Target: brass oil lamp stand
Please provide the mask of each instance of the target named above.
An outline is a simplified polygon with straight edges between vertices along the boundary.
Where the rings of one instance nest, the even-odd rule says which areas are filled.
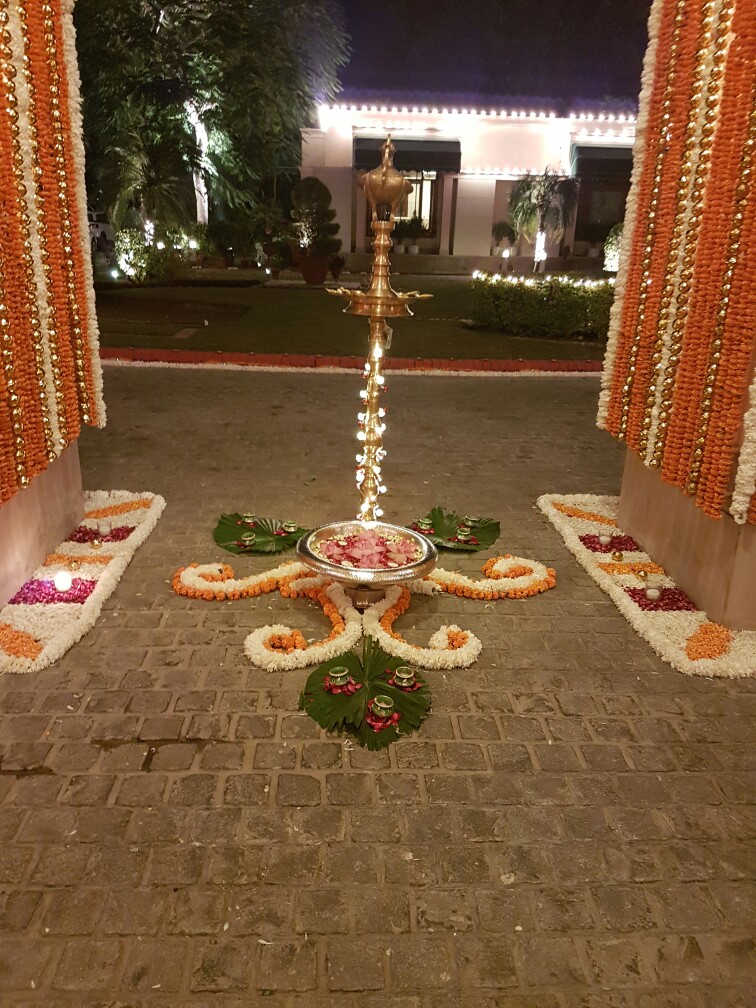
[[[328,289],[328,293],[349,301],[344,313],[369,317],[370,333],[365,372],[365,388],[360,392],[364,407],[358,416],[361,450],[357,456],[356,481],[361,500],[356,522],[336,523],[315,530],[297,544],[299,559],[312,568],[352,587],[356,606],[365,607],[381,598],[385,587],[425,575],[435,566],[437,558],[435,547],[424,537],[403,528],[381,522],[380,495],[386,491],[381,474],[381,465],[386,453],[383,447],[384,411],[380,404],[384,383],[383,360],[391,340],[392,331],[385,319],[412,316],[409,301],[433,296],[416,292],[397,292],[391,288],[389,276],[389,251],[392,246],[391,233],[395,226],[394,215],[404,197],[412,190],[411,185],[393,165],[394,146],[389,135],[381,149],[382,165],[360,176],[358,183],[364,190],[371,209],[374,253],[370,284],[366,290]],[[317,543],[328,536],[350,533],[356,529],[374,528],[380,534],[399,534],[416,542],[421,557],[412,563],[393,569],[349,569],[326,561],[316,553]]]

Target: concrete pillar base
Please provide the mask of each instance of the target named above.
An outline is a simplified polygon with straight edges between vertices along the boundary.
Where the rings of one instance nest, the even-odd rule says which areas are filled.
[[[79,524],[84,514],[84,501],[77,443],[68,446],[56,460],[28,486],[0,508],[0,607],[4,605],[27,580],[48,554],[52,552]]]
[[[739,525],[727,514],[719,520],[711,520],[682,491],[664,482],[658,471],[644,466],[635,453],[627,451],[619,505],[618,524],[622,531],[630,534],[707,615],[709,619],[735,630],[756,630],[756,525]]]

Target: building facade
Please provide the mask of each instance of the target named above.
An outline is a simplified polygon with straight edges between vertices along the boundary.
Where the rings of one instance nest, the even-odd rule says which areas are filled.
[[[365,195],[356,183],[358,172],[378,165],[380,146],[389,132],[397,148],[394,163],[413,181],[413,190],[397,216],[408,219],[418,215],[426,231],[417,243],[422,253],[471,258],[491,256],[493,246],[492,225],[507,218],[509,196],[514,182],[528,171],[542,172],[546,167],[581,177],[581,197],[575,220],[560,249],[581,256],[601,242],[612,225],[622,219],[630,177],[636,117],[630,113],[592,112],[561,116],[547,109],[431,107],[343,103],[320,107],[318,128],[303,129],[301,174],[319,177],[330,188],[346,252],[369,251],[369,220]],[[513,251],[526,256],[532,249],[522,240]],[[549,256],[559,255],[559,247],[549,245]]]

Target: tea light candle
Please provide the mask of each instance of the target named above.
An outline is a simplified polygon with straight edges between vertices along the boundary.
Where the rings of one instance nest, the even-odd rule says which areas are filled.
[[[68,570],[58,570],[53,577],[53,581],[56,591],[63,593],[68,591],[71,589],[73,582],[73,578],[71,574]]]
[[[645,592],[645,597],[650,601],[658,601],[661,595],[661,591],[659,588],[651,587],[646,587]]]
[[[376,695],[373,701],[372,710],[374,715],[383,719],[390,717],[393,711],[394,703],[392,699],[385,695]]]
[[[112,534],[113,525],[112,520],[106,519],[98,522],[98,530],[102,539]]]
[[[331,685],[340,686],[347,685],[349,678],[349,669],[345,666],[333,666],[328,674],[328,677]]]
[[[604,546],[608,546],[611,542],[611,535],[605,533],[601,533],[598,537],[599,543]]]
[[[395,671],[393,677],[396,685],[400,688],[407,688],[413,686],[415,682],[415,675],[413,669],[407,666],[399,666]]]

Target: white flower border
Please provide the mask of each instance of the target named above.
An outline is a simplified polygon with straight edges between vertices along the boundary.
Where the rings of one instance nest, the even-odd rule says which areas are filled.
[[[708,620],[704,612],[662,612],[644,611],[627,596],[624,587],[642,585],[634,576],[613,576],[601,569],[597,558],[605,555],[592,553],[579,539],[580,535],[600,533],[597,524],[589,520],[569,516],[553,507],[555,503],[592,511],[616,519],[618,498],[608,496],[547,494],[538,498],[537,505],[561,535],[566,546],[585,570],[611,599],[636,632],[648,642],[660,658],[684,674],[708,677],[735,678],[756,677],[756,631],[731,631],[732,643],[729,653],[714,659],[689,660],[685,652],[685,644],[693,632]],[[652,562],[646,553],[623,551],[628,562],[635,560]],[[674,582],[666,576],[659,578],[662,587],[674,587]]]
[[[221,568],[230,566],[224,562],[210,563],[186,567],[179,573],[178,581],[187,588],[197,592],[243,592],[273,579],[279,579],[297,574],[302,576],[300,581],[292,583],[292,588],[296,586],[301,589],[325,583],[325,579],[313,579],[311,570],[298,561],[289,561],[274,568],[239,579],[232,577],[222,580],[207,580],[203,575],[218,575]]]
[[[345,628],[339,636],[327,642],[312,645],[305,649],[283,654],[269,650],[265,645],[273,634],[289,635],[293,632],[289,627],[279,624],[263,626],[247,636],[244,646],[245,655],[258,667],[271,671],[288,671],[322,663],[352,649],[359,641],[363,633],[362,619],[341,585],[335,582],[325,587],[325,592],[338,610],[345,622]],[[323,578],[305,578],[292,584],[293,588],[314,587],[325,582]]]
[[[47,667],[60,658],[94,626],[104,603],[113,592],[138,548],[153,530],[165,506],[165,500],[157,495],[124,491],[84,491],[86,512],[133,501],[149,499],[149,507],[137,509],[112,518],[114,523],[121,520],[134,525],[134,530],[125,541],[104,544],[104,548],[114,558],[108,563],[86,565],[86,572],[76,573],[98,583],[85,603],[55,603],[56,617],[48,622],[49,640],[40,639],[39,631],[40,615],[47,606],[41,603],[34,605],[6,605],[0,612],[0,623],[6,623],[14,629],[32,634],[44,647],[37,659],[16,658],[0,649],[0,674],[9,673],[19,674],[35,672]],[[84,557],[92,549],[82,544],[63,542],[54,552]],[[66,568],[66,563],[39,567],[32,575],[33,579],[51,580],[57,571]],[[70,611],[66,620],[59,618],[64,608]],[[85,518],[82,524],[92,523],[97,520]]]
[[[447,669],[466,668],[476,660],[482,649],[482,642],[469,631],[464,631],[456,625],[444,625],[431,636],[428,648],[419,647],[404,641],[396,640],[381,627],[380,620],[386,612],[396,604],[402,594],[402,586],[393,586],[388,589],[384,598],[366,610],[362,616],[362,625],[365,634],[374,637],[386,653],[427,669]],[[460,648],[452,650],[448,648],[448,631],[465,632],[469,640]]]
[[[449,583],[472,590],[505,593],[530,590],[550,577],[548,568],[541,562],[517,556],[498,557],[492,569],[502,575],[514,567],[527,566],[531,568],[531,573],[513,578],[487,578],[475,579],[458,572],[437,568],[427,576],[429,580],[440,584]]]

